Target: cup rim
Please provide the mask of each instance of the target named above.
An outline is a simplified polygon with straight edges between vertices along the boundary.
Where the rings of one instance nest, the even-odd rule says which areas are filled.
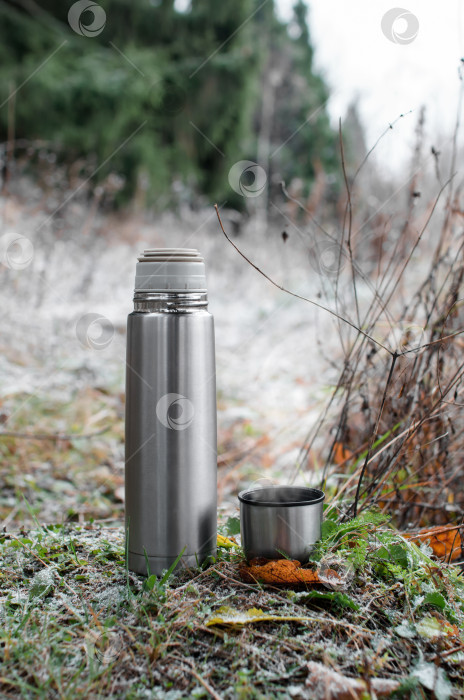
[[[248,506],[271,507],[277,508],[280,507],[294,507],[312,505],[322,502],[325,498],[324,492],[319,489],[309,487],[295,486],[273,486],[269,487],[242,490],[238,495],[239,501]],[[259,492],[263,493],[263,499],[266,492],[271,492],[275,493],[279,491],[283,493],[298,490],[302,492],[302,498],[297,500],[278,502],[272,499],[264,500],[254,500],[248,496]]]

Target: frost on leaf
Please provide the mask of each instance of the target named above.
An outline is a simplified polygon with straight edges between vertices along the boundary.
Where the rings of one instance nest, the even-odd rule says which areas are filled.
[[[399,680],[394,680],[383,678],[371,678],[368,686],[365,680],[358,678],[351,678],[335,671],[320,663],[314,662],[307,663],[308,675],[305,685],[311,689],[312,698],[323,700],[329,698],[332,700],[350,700],[357,699],[361,700],[370,696],[368,691],[372,691],[372,697],[389,697],[399,687]]]
[[[452,689],[451,685],[443,669],[432,663],[420,661],[411,674],[413,677],[417,678],[423,687],[434,692],[437,700],[447,700],[451,697]]]
[[[207,627],[215,625],[225,626],[233,628],[239,628],[247,624],[263,622],[287,622],[291,621],[298,622],[313,621],[311,617],[302,616],[276,615],[265,613],[262,609],[252,608],[244,611],[238,610],[228,606],[222,606],[215,612],[216,613],[205,622]]]
[[[54,569],[50,568],[47,568],[40,571],[33,577],[29,593],[31,598],[36,599],[47,597],[53,590],[55,586],[55,580]]]
[[[431,548],[436,557],[448,561],[453,561],[462,557],[463,548],[462,547],[462,541],[459,526],[437,526],[430,528],[425,528],[413,533],[404,533],[404,537],[411,539],[415,544],[427,543]]]
[[[431,616],[426,616],[417,623],[416,628],[419,635],[423,638],[431,640],[441,637],[448,637],[458,636],[459,634],[458,628],[445,620],[441,620]]]
[[[403,620],[400,625],[398,625],[395,629],[396,634],[401,637],[407,639],[411,639],[415,637],[417,632],[415,626],[411,623],[406,620]]]

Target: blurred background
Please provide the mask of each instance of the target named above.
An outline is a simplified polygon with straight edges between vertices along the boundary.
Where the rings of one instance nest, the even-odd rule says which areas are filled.
[[[219,3],[212,0],[0,1],[0,283],[2,288],[0,390],[0,523],[4,526],[38,520],[120,520],[123,512],[123,474],[125,318],[130,313],[136,257],[147,246],[196,246],[206,257],[210,304],[216,320],[219,427],[219,498],[223,513],[233,513],[238,488],[267,480],[323,483],[334,495],[357,461],[348,459],[362,443],[359,422],[334,432],[339,416],[331,399],[353,337],[353,328],[322,308],[328,308],[359,328],[389,272],[399,271],[387,312],[375,319],[377,337],[394,345],[426,328],[426,312],[404,314],[404,303],[427,276],[427,265],[443,229],[461,234],[462,139],[459,131],[464,10],[460,0],[451,0],[439,11],[435,2],[413,0],[405,10],[386,1],[240,0]],[[217,203],[226,232],[240,249],[271,279],[320,306],[286,295],[251,267],[223,236],[213,205]],[[426,228],[419,250],[415,236]],[[451,190],[440,196],[451,178]],[[375,422],[369,413],[366,430]]]

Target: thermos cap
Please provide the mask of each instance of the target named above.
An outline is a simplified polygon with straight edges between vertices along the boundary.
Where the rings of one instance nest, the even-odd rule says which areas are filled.
[[[135,291],[165,291],[180,292],[191,291],[206,292],[205,263],[199,252],[195,249],[177,248],[154,248],[145,250],[138,260],[136,268]]]

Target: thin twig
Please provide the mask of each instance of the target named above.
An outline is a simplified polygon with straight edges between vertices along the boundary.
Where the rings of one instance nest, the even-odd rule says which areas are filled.
[[[387,347],[359,328],[354,324],[331,309],[313,300],[298,294],[289,290],[275,281],[248,258],[230,238],[224,229],[217,204],[215,204],[214,207],[216,211],[220,226],[224,235],[228,241],[245,260],[258,272],[274,286],[284,292],[294,297],[307,302],[328,313],[339,320],[350,326],[360,334],[364,336],[373,343],[383,349],[391,355],[394,353]]]
[[[375,427],[372,433],[370,443],[358,482],[353,508],[355,518],[356,518],[358,502],[362,480],[370,458],[371,451],[375,442],[386,399],[387,393],[392,377],[396,362],[398,358],[398,354],[394,351],[392,358],[389,372],[385,386],[381,403],[377,416]]]
[[[352,226],[353,218],[351,194],[351,189],[348,180],[346,169],[341,122],[341,118],[339,121],[339,139],[341,155],[342,172],[343,174],[347,196],[347,202],[345,212],[345,219],[348,215],[348,226],[347,247],[349,252],[349,256],[352,275],[353,291],[355,302],[357,323],[361,326],[358,298],[356,284],[355,270],[353,262],[352,239]],[[339,276],[337,276],[337,292],[338,290],[338,286]],[[344,227],[343,225],[343,236],[344,234]],[[343,244],[343,237],[342,239],[342,246]]]

